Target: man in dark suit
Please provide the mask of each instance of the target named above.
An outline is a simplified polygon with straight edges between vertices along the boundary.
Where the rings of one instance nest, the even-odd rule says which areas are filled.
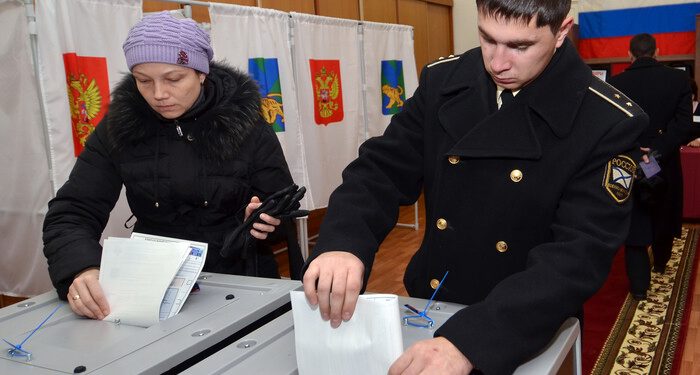
[[[389,374],[412,373],[465,374],[477,369],[487,374],[509,374],[546,345],[566,318],[579,315],[584,302],[605,282],[613,257],[628,232],[630,206],[628,202],[639,152],[635,142],[647,120],[641,109],[609,85],[595,78],[566,36],[573,24],[569,0],[476,0],[481,47],[431,63],[422,70],[419,87],[402,112],[394,116],[383,136],[371,139],[361,146],[358,158],[343,171],[343,182],[332,195],[317,244],[309,260],[303,279],[306,296],[311,304],[318,304],[321,315],[335,328],[352,317],[357,299],[368,278],[376,250],[397,221],[399,206],[411,204],[425,192],[427,226],[422,244],[407,267],[404,282],[409,295],[428,299],[445,273],[450,271],[435,299],[469,305],[435,331],[435,338],[419,342],[405,351],[389,370]]]
[[[635,299],[645,299],[650,282],[650,262],[647,251],[648,244],[652,246],[654,271],[663,273],[670,257],[674,237],[680,237],[682,218],[682,206],[683,188],[679,147],[687,142],[692,123],[692,100],[688,73],[662,65],[655,58],[658,53],[655,39],[647,33],[634,36],[631,40],[629,53],[632,63],[624,72],[610,79],[610,83],[631,98],[649,115],[650,123],[639,138],[639,142],[644,152],[655,156],[661,167],[659,177],[641,180],[636,189],[630,233],[626,242],[625,254],[628,277],[630,281],[630,292]]]

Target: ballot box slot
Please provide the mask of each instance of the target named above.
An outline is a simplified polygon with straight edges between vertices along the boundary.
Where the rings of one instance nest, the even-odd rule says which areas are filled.
[[[191,357],[170,369],[164,372],[164,374],[178,374],[183,371],[231,344],[256,330],[287,312],[291,310],[291,303],[287,302],[261,318],[250,324],[249,324],[244,328],[227,337],[215,344]]]

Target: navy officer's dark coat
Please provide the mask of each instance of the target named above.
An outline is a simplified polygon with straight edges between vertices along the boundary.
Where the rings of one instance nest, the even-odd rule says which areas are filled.
[[[586,300],[605,282],[613,256],[628,232],[630,206],[627,199],[634,172],[635,142],[647,119],[640,109],[610,86],[594,78],[567,40],[541,75],[521,90],[513,102],[497,111],[495,87],[484,68],[480,49],[474,49],[457,58],[445,59],[429,65],[422,71],[419,87],[400,114],[395,115],[384,134],[361,145],[359,157],[343,171],[343,184],[333,192],[318,241],[309,262],[325,251],[342,250],[356,254],[366,266],[365,282],[379,245],[397,221],[399,205],[413,204],[424,190],[427,223],[423,242],[406,269],[404,283],[410,295],[428,299],[433,291],[430,284],[450,271],[436,299],[471,305],[451,317],[435,334],[446,337],[479,369],[487,374],[508,374],[545,345],[566,318],[577,314]]]

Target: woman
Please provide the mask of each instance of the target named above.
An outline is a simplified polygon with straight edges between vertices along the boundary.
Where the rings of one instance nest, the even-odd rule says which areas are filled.
[[[261,118],[259,89],[247,74],[211,61],[213,56],[208,35],[190,19],[176,19],[166,12],[145,17],[131,29],[123,47],[130,73],[114,90],[108,114],[89,138],[67,181],[50,202],[44,225],[44,252],[48,260],[50,277],[61,298],[67,298],[74,313],[100,320],[110,312],[98,280],[101,247],[98,241],[124,184],[128,202],[136,220],[133,229],[138,232],[205,242],[210,244],[204,271],[243,275],[246,263],[239,257],[222,258],[220,252],[225,235],[236,227],[261,204],[259,200],[293,183],[277,137]],[[249,233],[262,241],[281,221],[263,213]],[[257,276],[277,277],[277,266],[270,251],[257,257]]]

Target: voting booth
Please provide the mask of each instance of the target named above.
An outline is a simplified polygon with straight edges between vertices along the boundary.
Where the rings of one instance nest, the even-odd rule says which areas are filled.
[[[159,374],[165,372],[176,372],[207,355],[214,345],[231,342],[289,310],[289,291],[302,289],[299,281],[259,278],[208,273],[202,273],[198,281],[200,290],[191,294],[178,315],[146,328],[82,318],[74,314],[67,303],[59,300],[55,292],[50,292],[4,308],[0,310],[0,338],[18,345],[58,306],[56,313],[21,346],[32,354],[30,359],[20,356],[11,357],[8,353],[9,345],[4,342],[5,348],[0,356],[0,374],[38,374],[75,373],[98,374]]]

